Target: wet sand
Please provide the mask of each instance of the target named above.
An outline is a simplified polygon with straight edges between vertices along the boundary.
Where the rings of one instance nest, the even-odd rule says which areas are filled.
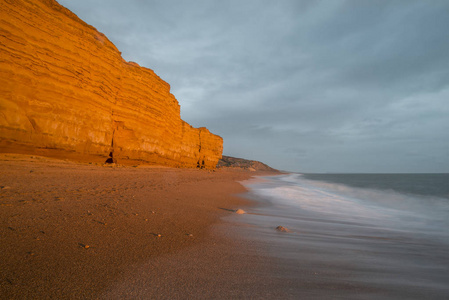
[[[238,220],[247,225],[237,232],[239,239],[248,240],[259,243],[259,247],[270,253],[270,261],[275,262],[270,270],[283,286],[288,299],[449,299],[449,242],[446,232],[436,231],[420,222],[413,227],[410,222],[402,225],[396,223],[396,219],[391,220],[380,218],[366,219],[357,215],[327,214],[325,208],[315,211],[296,205],[287,204],[278,198],[262,197],[263,193],[256,194],[254,190],[270,187],[270,183],[266,184],[262,178],[243,182],[251,190],[244,195],[256,201],[258,205],[248,208],[248,213]],[[282,232],[273,229],[280,225],[288,228],[290,232]],[[377,207],[370,205],[370,210],[375,216]],[[236,216],[229,216],[225,218],[238,221]],[[334,209],[338,212],[338,201],[334,204]]]
[[[202,170],[155,167],[134,167],[106,166],[15,154],[0,154],[0,241],[2,250],[0,254],[0,298],[7,299],[130,298],[219,298],[259,296],[282,297],[282,289],[270,289],[276,285],[276,280],[271,280],[270,264],[256,243],[235,239],[238,224],[220,220],[225,216],[234,214],[232,210],[252,204],[233,195],[246,191],[237,181],[246,179],[257,173],[251,172],[218,170],[214,172]]]

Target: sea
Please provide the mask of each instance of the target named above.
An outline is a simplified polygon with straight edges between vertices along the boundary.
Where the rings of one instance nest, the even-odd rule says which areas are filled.
[[[449,299],[449,174],[310,174],[289,173],[281,175],[258,177],[242,183],[249,191],[244,195],[259,204],[250,208],[245,218],[252,237],[265,244],[271,256],[278,261],[279,271],[277,276],[290,283],[287,298],[324,299]],[[277,230],[278,225],[286,228],[287,232]]]

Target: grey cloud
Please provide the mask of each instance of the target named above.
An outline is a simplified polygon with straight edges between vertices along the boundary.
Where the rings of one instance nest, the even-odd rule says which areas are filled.
[[[300,171],[367,172],[449,172],[449,105],[447,100],[449,95],[449,4],[445,1],[295,1],[150,1],[60,0],[63,4],[108,36],[122,52],[125,59],[134,61],[153,70],[171,85],[173,93],[181,104],[182,118],[195,126],[205,126],[224,137],[225,154],[261,160],[277,168]]]

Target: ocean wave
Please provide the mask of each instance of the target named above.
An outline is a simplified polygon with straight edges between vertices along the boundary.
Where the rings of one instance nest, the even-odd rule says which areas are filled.
[[[353,187],[342,184],[306,179],[304,175],[295,173],[271,177],[265,177],[266,181],[248,186],[254,195],[266,199],[276,206],[291,209],[297,208],[304,212],[324,215],[328,218],[350,221],[356,221],[378,226],[392,226],[396,228],[429,229],[446,231],[449,224],[449,202],[445,199],[436,197],[416,196],[397,192],[393,190],[382,190]]]

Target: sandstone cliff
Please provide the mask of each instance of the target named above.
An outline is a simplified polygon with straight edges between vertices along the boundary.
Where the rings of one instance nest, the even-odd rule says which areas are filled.
[[[106,160],[111,154],[117,162],[137,160],[173,166],[215,168],[222,152],[222,138],[209,132],[206,128],[194,128],[180,119],[180,106],[170,91],[170,86],[149,69],[141,67],[135,63],[124,61],[116,47],[101,33],[81,20],[76,15],[53,0],[2,0],[0,4],[0,151],[34,152],[47,149],[51,153],[95,157]]]

